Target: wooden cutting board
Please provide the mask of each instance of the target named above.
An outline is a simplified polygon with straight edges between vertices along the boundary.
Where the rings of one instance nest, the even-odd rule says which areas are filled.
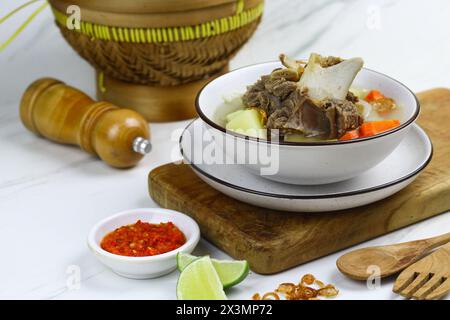
[[[233,199],[218,192],[199,179],[188,165],[166,164],[151,171],[149,175],[149,189],[151,197],[162,207],[177,210],[188,214],[198,222],[203,237],[207,239],[236,259],[247,259],[253,271],[264,274],[275,273],[323,256],[414,223],[446,211],[450,209],[450,89],[435,89],[418,94],[422,108],[419,123],[432,139],[434,147],[434,157],[430,164],[412,184],[403,190],[387,199],[363,207],[330,213],[311,213],[307,214],[279,212],[249,205]]]

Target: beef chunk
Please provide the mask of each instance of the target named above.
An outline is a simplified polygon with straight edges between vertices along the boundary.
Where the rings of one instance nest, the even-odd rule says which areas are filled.
[[[280,108],[283,101],[287,99],[292,92],[296,90],[297,87],[296,82],[288,81],[284,78],[271,77],[270,75],[260,77],[262,78],[253,85],[248,87],[247,92],[243,95],[242,99],[245,106],[259,108],[265,111],[268,116]]]
[[[347,100],[351,102],[355,103],[359,101],[358,97],[354,95],[350,90],[347,94],[346,99]]]
[[[357,108],[353,102],[348,100],[328,100],[323,103],[322,108],[325,112],[329,120],[330,126],[329,137],[340,137],[344,135],[347,131],[357,129],[363,122],[363,118],[359,114]]]
[[[273,129],[279,129],[283,132],[301,132],[310,137],[319,137],[329,139],[337,138],[343,135],[349,130],[358,128],[362,123],[362,119],[359,115],[356,106],[347,100],[343,101],[329,100],[322,105],[318,105],[309,99],[302,95],[297,90],[291,94],[291,96],[282,103],[282,107],[270,115],[267,123],[267,127]]]
[[[292,132],[300,132],[309,137],[318,137],[326,139],[331,139],[338,138],[350,130],[356,129],[361,125],[363,120],[359,114],[357,108],[354,103],[358,100],[355,96],[349,93],[346,100],[336,100],[330,99],[319,102],[315,102],[308,98],[307,94],[301,91],[296,82],[287,80],[288,76],[284,77],[279,70],[275,70],[272,75],[263,76],[253,85],[248,88],[242,99],[245,106],[259,108],[265,111],[268,117],[266,126],[270,129],[280,129],[281,133]]]

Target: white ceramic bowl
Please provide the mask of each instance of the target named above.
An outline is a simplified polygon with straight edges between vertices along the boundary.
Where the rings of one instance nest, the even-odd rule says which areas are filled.
[[[420,105],[413,92],[401,83],[381,73],[366,69],[361,70],[353,83],[353,87],[379,90],[387,96],[392,97],[402,109],[400,117],[401,125],[396,128],[372,137],[363,138],[345,141],[304,143],[292,142],[272,142],[242,135],[225,129],[224,124],[219,122],[224,117],[223,110],[224,96],[235,93],[244,93],[247,86],[256,82],[262,75],[269,74],[272,70],[281,66],[280,62],[270,62],[250,66],[235,70],[219,77],[208,83],[199,93],[196,100],[197,111],[203,121],[210,127],[214,137],[215,143],[219,145],[229,157],[236,158],[236,153],[253,155],[270,153],[269,163],[267,157],[260,157],[242,164],[251,171],[268,179],[286,183],[306,185],[314,185],[332,183],[346,180],[359,175],[378,164],[390,154],[400,143],[408,132],[419,114]]]
[[[171,272],[176,268],[176,256],[178,252],[191,253],[197,244],[200,238],[200,231],[196,222],[191,218],[184,214],[173,210],[157,208],[139,208],[120,212],[97,223],[91,230],[88,237],[88,246],[95,256],[104,264],[118,274],[129,278],[138,279],[155,278]],[[137,222],[137,220],[150,223],[172,222],[183,232],[186,237],[186,243],[180,247],[169,252],[158,255],[145,257],[130,257],[113,254],[104,250],[100,247],[100,243],[105,235],[119,227]]]

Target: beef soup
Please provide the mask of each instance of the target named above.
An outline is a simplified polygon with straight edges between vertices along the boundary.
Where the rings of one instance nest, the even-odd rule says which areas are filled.
[[[378,72],[362,68],[363,62],[360,58],[343,59],[312,54],[307,62],[294,60],[282,55],[279,62],[257,64],[231,71],[211,81],[199,92],[196,102],[196,109],[206,128],[214,135],[214,144],[227,158],[234,159],[238,155],[257,155],[251,162],[239,163],[251,172],[272,180],[291,184],[314,185],[338,182],[352,178],[374,167],[386,158],[402,141],[413,125],[419,113],[420,106],[413,92],[397,80]]]
[[[307,62],[294,60],[280,54],[280,60],[285,68],[277,68],[247,87],[247,91],[242,95],[225,101],[221,112],[216,116],[217,120],[229,130],[245,135],[265,139],[298,142],[341,141],[371,136],[393,129],[400,125],[401,109],[392,98],[386,96],[378,90],[363,89],[350,87],[355,77],[362,67],[363,63],[360,58],[345,60],[335,57],[323,57],[317,54],[312,54]]]

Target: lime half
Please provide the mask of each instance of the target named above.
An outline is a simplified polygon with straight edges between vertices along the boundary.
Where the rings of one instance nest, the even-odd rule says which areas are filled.
[[[213,265],[219,277],[224,288],[228,288],[233,286],[239,283],[244,280],[247,276],[249,272],[249,266],[246,260],[239,261],[235,261],[221,260],[211,259]],[[177,265],[179,270],[182,271],[191,263],[196,260],[201,258],[188,254],[182,253],[178,253],[177,258]]]
[[[186,267],[180,274],[177,285],[177,297],[181,300],[225,300],[227,298],[223,290],[223,286],[210,258],[208,256],[197,259],[188,265]]]

